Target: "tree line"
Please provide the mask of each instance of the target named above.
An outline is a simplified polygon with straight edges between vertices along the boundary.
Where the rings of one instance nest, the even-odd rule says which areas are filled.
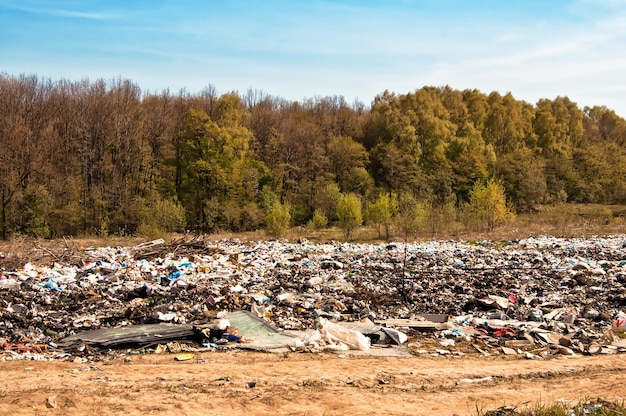
[[[387,215],[400,216],[405,205],[428,213],[432,230],[471,207],[480,193],[495,187],[506,197],[506,211],[529,211],[539,204],[584,203],[622,204],[626,203],[626,121],[604,106],[580,108],[566,96],[540,100],[534,105],[500,93],[427,86],[406,94],[382,92],[368,106],[360,102],[347,103],[342,96],[317,97],[297,102],[254,91],[220,94],[210,85],[199,93],[143,92],[132,80],[51,80],[32,75],[12,75],[0,73],[0,227],[3,240],[16,233],[48,237],[88,234],[152,234],[162,231],[197,231],[275,229],[277,224],[326,226],[357,214],[345,208],[357,201],[364,216],[352,222],[367,221],[381,230],[388,229]]]

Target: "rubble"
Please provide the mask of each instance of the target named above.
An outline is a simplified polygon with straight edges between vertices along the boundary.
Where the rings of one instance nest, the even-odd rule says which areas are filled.
[[[305,241],[264,241],[244,242],[234,239],[214,241],[198,236],[178,239],[166,244],[160,239],[130,247],[108,247],[79,250],[67,245],[56,250],[34,250],[19,267],[9,253],[0,256],[0,359],[64,358],[97,354],[96,349],[127,347],[149,349],[173,340],[194,343],[197,349],[245,348],[256,349],[288,348],[299,351],[320,351],[327,348],[367,350],[418,342],[420,350],[439,355],[473,353],[531,358],[582,354],[619,353],[626,352],[626,237],[622,235],[587,239],[536,237],[513,241],[438,241],[407,243],[362,244],[334,242],[315,244]]]

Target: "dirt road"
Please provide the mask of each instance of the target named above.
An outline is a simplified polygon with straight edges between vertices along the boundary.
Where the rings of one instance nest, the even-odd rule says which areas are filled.
[[[590,357],[557,358],[544,361],[513,359],[502,357],[425,357],[387,358],[333,354],[230,352],[198,353],[189,361],[176,361],[175,355],[135,355],[91,363],[16,361],[0,363],[0,414],[5,415],[259,415],[332,415],[339,414],[362,415],[378,414],[397,415],[475,415],[478,409],[486,410],[508,405],[547,403],[560,399],[601,398],[612,401],[626,397],[626,364],[624,355],[606,355]]]

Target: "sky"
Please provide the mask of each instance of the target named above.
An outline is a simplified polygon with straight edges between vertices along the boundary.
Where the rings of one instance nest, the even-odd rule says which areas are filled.
[[[457,90],[476,89],[487,94],[496,91],[533,104],[543,98],[568,97],[580,106],[605,106],[626,118],[626,0],[0,0],[0,73],[34,75],[55,80],[130,79],[148,94],[167,90],[175,94],[182,90],[195,95],[210,85],[221,93],[256,91],[294,101],[327,96],[343,96],[347,102],[359,101],[368,105],[385,90],[399,94],[411,93],[425,86],[449,86]]]

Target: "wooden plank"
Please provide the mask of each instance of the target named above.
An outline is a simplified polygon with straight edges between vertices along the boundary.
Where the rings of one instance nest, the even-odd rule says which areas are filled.
[[[424,320],[437,323],[444,323],[448,321],[449,319],[449,315],[445,314],[418,314],[416,315],[420,317],[425,319]]]

